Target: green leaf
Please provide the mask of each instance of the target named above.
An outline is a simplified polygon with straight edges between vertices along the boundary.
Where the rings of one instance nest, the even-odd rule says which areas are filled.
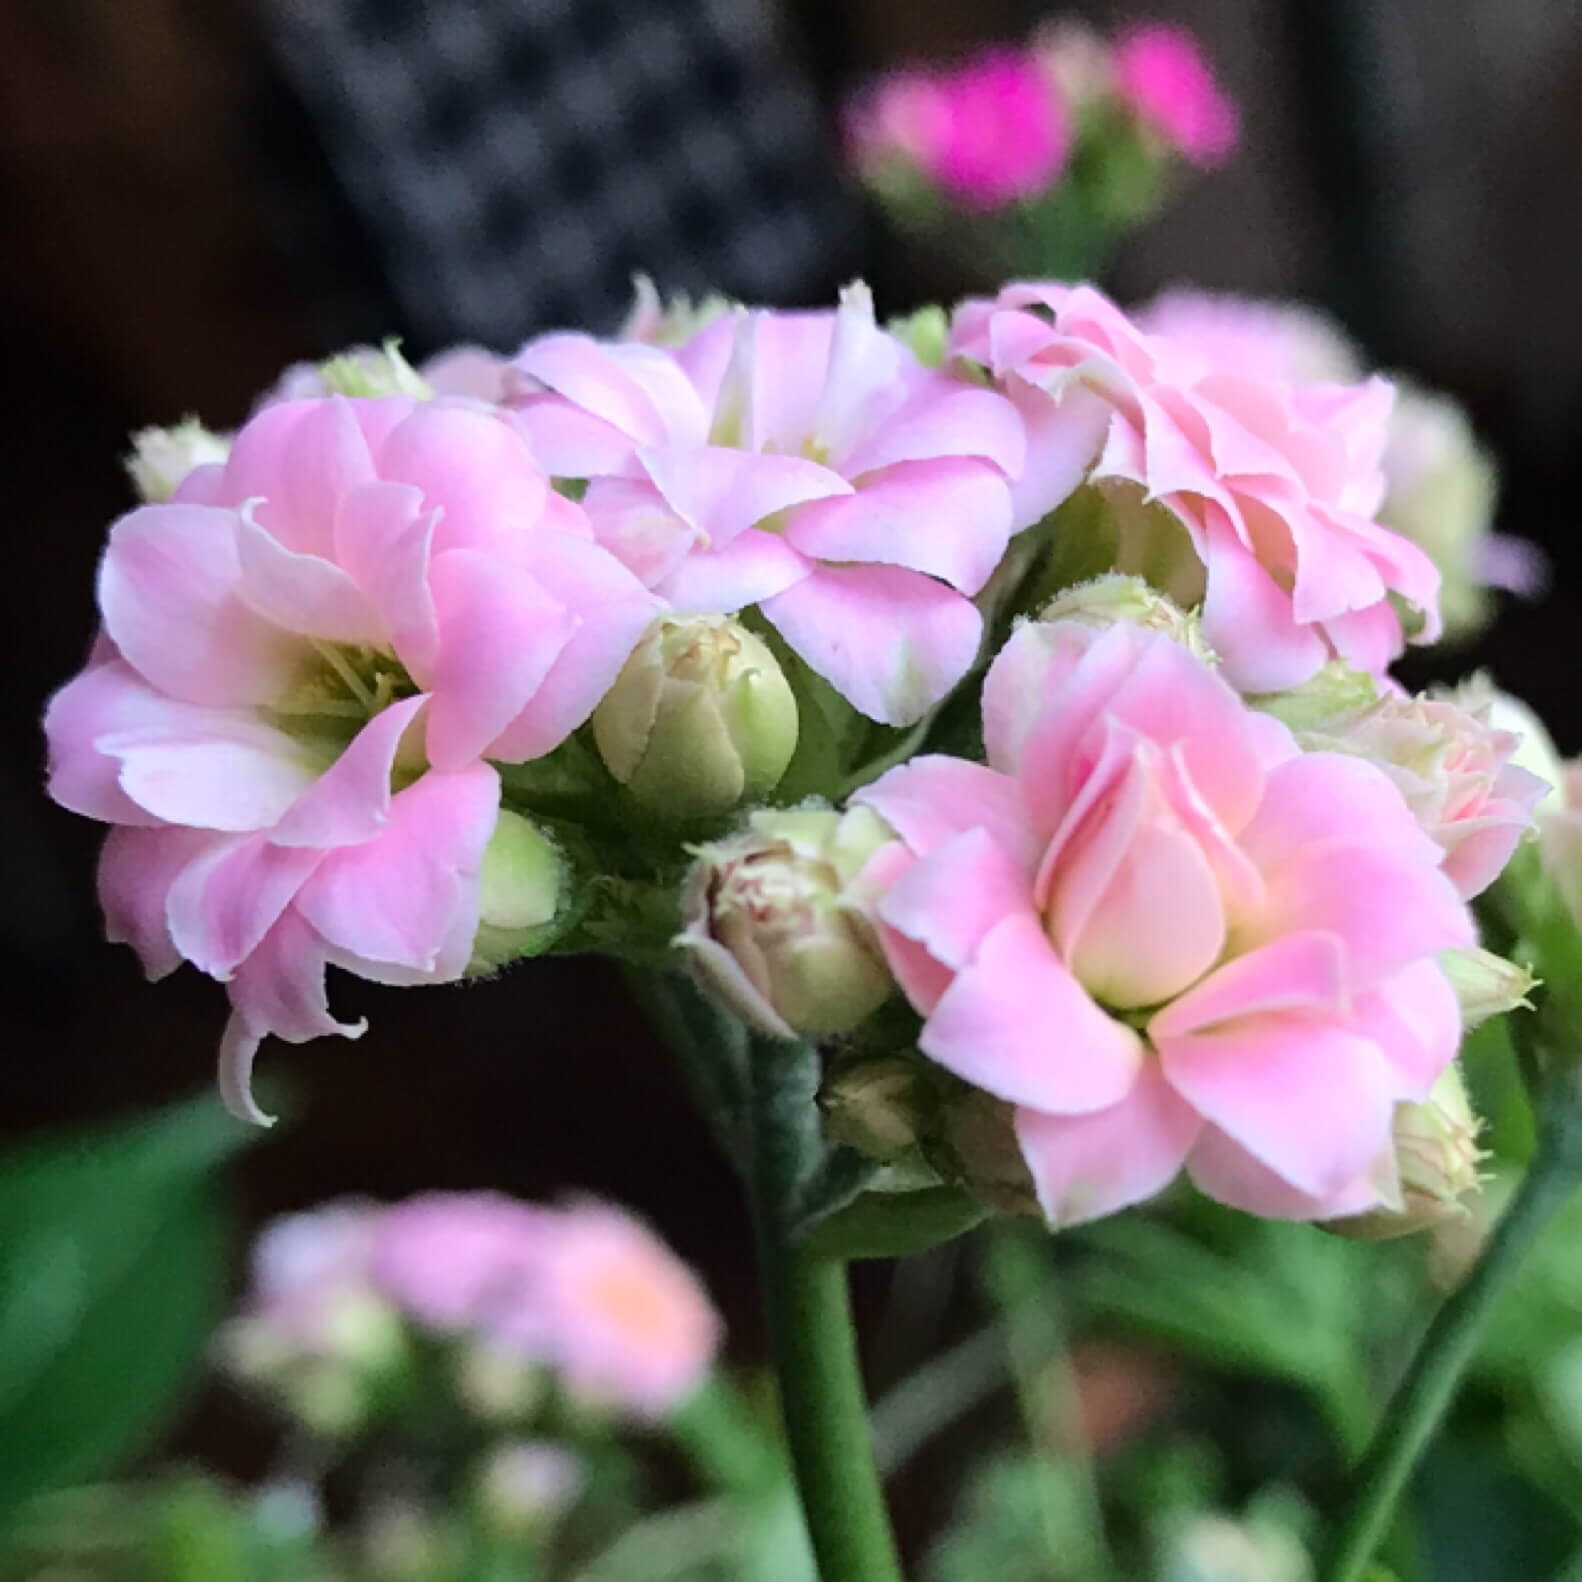
[[[153,1118],[29,1144],[0,1164],[0,1520],[20,1502],[40,1492],[95,1475],[155,1427],[201,1359],[202,1347],[223,1303],[223,1220],[209,1190],[213,1168],[252,1135],[207,1099],[175,1107]]]
[[[890,1194],[864,1193],[838,1211],[816,1222],[798,1239],[809,1252],[848,1260],[902,1257],[920,1253],[967,1232],[982,1222],[988,1213],[983,1205],[956,1187],[942,1186],[915,1192]]]

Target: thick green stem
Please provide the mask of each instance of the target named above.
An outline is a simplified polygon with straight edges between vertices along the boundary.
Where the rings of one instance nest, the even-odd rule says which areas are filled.
[[[1376,1435],[1355,1475],[1354,1493],[1334,1529],[1320,1573],[1325,1582],[1359,1582],[1390,1523],[1399,1498],[1440,1423],[1477,1348],[1488,1319],[1515,1269],[1553,1216],[1582,1180],[1582,1109],[1569,1081],[1544,1101],[1537,1151],[1517,1192],[1467,1279],[1441,1308],[1424,1337],[1411,1366],[1386,1407]]]
[[[762,1282],[787,1437],[809,1534],[823,1582],[900,1582],[901,1574],[878,1476],[864,1398],[844,1265],[836,1260],[812,1256],[764,1238]]]
[[[809,1534],[822,1582],[902,1582],[870,1433],[844,1262],[797,1245],[794,1235],[801,1189],[816,1166],[821,1148],[814,1099],[817,1059],[793,1062],[789,1048],[758,1045],[753,1064],[753,1190],[762,1290],[788,1445]]]

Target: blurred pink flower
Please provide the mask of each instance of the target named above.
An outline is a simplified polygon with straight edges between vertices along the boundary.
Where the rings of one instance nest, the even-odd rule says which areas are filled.
[[[1163,293],[1132,313],[1133,320],[1146,334],[1164,337],[1197,350],[1222,371],[1288,384],[1356,382],[1365,374],[1359,352],[1342,328],[1324,313],[1305,304],[1178,288]]]
[[[1052,499],[1085,477],[1108,497],[1120,526],[1122,570],[1170,571],[1161,587],[1185,605],[1203,599],[1203,634],[1236,686],[1255,693],[1297,686],[1336,655],[1378,675],[1401,650],[1405,638],[1392,594],[1422,611],[1421,642],[1437,636],[1437,571],[1421,549],[1372,520],[1384,493],[1380,460],[1388,435],[1391,389],[1387,383],[1289,385],[1222,368],[1196,347],[1145,332],[1093,287],[1020,282],[956,310],[950,349],[987,366],[1023,414],[1029,440],[1024,486],[1034,479]]]
[[[1377,767],[1349,755],[1299,752],[1282,725],[1249,709],[1211,667],[1166,637],[1121,624],[1104,631],[1068,622],[1022,628],[992,666],[983,694],[987,767],[945,757],[918,757],[858,794],[898,831],[877,913],[890,967],[925,1021],[918,1048],[958,1076],[1014,1106],[1017,1136],[1045,1214],[1056,1226],[1094,1218],[1154,1195],[1184,1167],[1204,1193],[1259,1214],[1304,1219],[1356,1213],[1396,1195],[1390,1126],[1396,1102],[1423,1098],[1459,1044],[1459,1006],[1434,954],[1476,939],[1471,917],[1395,786]]]
[[[419,1324],[444,1332],[480,1333],[496,1339],[508,1327],[517,1351],[542,1358],[550,1326],[545,1317],[549,1274],[559,1227],[556,1213],[492,1193],[432,1193],[411,1198],[387,1208],[379,1218],[370,1267],[376,1284]]]
[[[515,362],[540,390],[515,409],[515,419],[551,475],[590,480],[582,500],[598,539],[680,612],[726,614],[756,603],[792,648],[866,716],[892,725],[914,722],[959,680],[975,659],[983,623],[971,601],[1000,561],[1012,532],[1041,516],[1052,501],[1023,487],[1024,429],[1013,405],[993,391],[920,365],[900,339],[877,327],[867,289],[846,289],[838,312],[737,311],[713,320],[675,349],[556,332],[527,343]]]
[[[1136,27],[1117,40],[1112,67],[1116,93],[1144,124],[1196,166],[1208,169],[1223,162],[1236,147],[1240,123],[1235,104],[1219,88],[1192,32],[1182,27],[1157,23]]]
[[[940,156],[952,131],[952,115],[941,78],[922,69],[889,72],[861,88],[847,104],[844,117],[844,133],[849,154],[859,172],[871,176],[881,174],[892,162],[900,161],[929,176],[937,172]]]
[[[51,699],[46,718],[54,799],[113,826],[99,868],[108,935],[135,946],[152,978],[187,960],[227,985],[233,1011],[222,1045],[222,1089],[237,1111],[261,1120],[247,1081],[258,1044],[270,1032],[291,1042],[364,1030],[329,1015],[323,973],[330,962],[383,983],[441,982],[462,975],[479,921],[479,866],[498,817],[499,777],[483,758],[517,762],[548,752],[588,716],[650,618],[656,601],[596,543],[581,511],[557,495],[510,424],[469,403],[331,399],[273,404],[241,429],[225,463],[193,470],[170,503],[136,509],[114,524],[98,575],[103,634],[86,670]]]
[[[988,210],[1043,193],[1056,182],[1068,154],[1070,133],[1066,112],[1033,57],[1001,50],[978,57],[942,79],[940,88],[949,124],[930,171],[968,208]]]
[[[565,1388],[580,1399],[653,1419],[680,1405],[701,1384],[712,1363],[721,1338],[721,1324],[699,1282],[668,1247],[629,1214],[605,1204],[585,1200],[558,1213],[546,1289],[550,1358]]]

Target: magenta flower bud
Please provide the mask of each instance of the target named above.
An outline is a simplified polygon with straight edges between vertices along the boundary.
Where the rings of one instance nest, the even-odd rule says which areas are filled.
[[[716,815],[764,796],[780,781],[796,748],[799,712],[790,686],[768,645],[733,618],[720,616],[666,617],[653,622],[592,717],[594,740],[609,771],[646,810],[676,822]]]
[[[742,833],[700,848],[683,895],[684,929],[674,943],[688,955],[699,978],[741,1018],[760,1031],[784,1038],[833,1035],[852,1029],[887,999],[893,984],[864,905],[863,868],[892,838],[888,825],[869,809],[808,809],[756,812]]]

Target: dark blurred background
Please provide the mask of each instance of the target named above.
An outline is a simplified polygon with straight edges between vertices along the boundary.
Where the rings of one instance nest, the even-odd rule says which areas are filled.
[[[0,968],[11,1035],[0,1073],[3,1138],[192,1091],[207,1082],[224,1011],[220,989],[188,971],[151,991],[128,952],[99,942],[91,876],[99,831],[44,801],[38,719],[45,696],[79,663],[91,635],[93,568],[107,523],[130,502],[120,463],[130,429],[196,412],[216,428],[232,426],[287,363],[395,332],[414,356],[468,338],[503,347],[555,322],[612,328],[639,268],[676,287],[794,303],[829,301],[840,281],[864,273],[889,313],[959,287],[943,265],[895,237],[839,172],[831,126],[841,93],[877,66],[1021,33],[1060,8],[1105,26],[1141,14],[1190,24],[1244,113],[1244,147],[1227,169],[1196,180],[1124,251],[1107,283],[1124,301],[1173,282],[1313,299],[1335,311],[1375,356],[1461,398],[1502,461],[1502,530],[1538,541],[1552,558],[1556,591],[1447,664],[1485,664],[1549,718],[1564,749],[1582,748],[1570,590],[1582,586],[1574,513],[1582,481],[1582,167],[1582,8],[1572,0],[1233,0],[1058,8],[997,0],[401,0],[9,0],[0,10],[0,471],[10,539],[0,596],[7,678],[0,696]],[[617,981],[595,963],[522,966],[502,986],[395,994],[345,982],[336,993],[373,1019],[363,1042],[265,1051],[265,1073],[285,1080],[293,1122],[250,1154],[237,1174],[245,1222],[335,1195],[488,1184],[532,1196],[582,1186],[637,1204],[709,1278],[746,1357],[758,1346],[746,1228],[731,1180]],[[183,1438],[242,1472],[253,1454],[236,1407],[209,1400]]]

